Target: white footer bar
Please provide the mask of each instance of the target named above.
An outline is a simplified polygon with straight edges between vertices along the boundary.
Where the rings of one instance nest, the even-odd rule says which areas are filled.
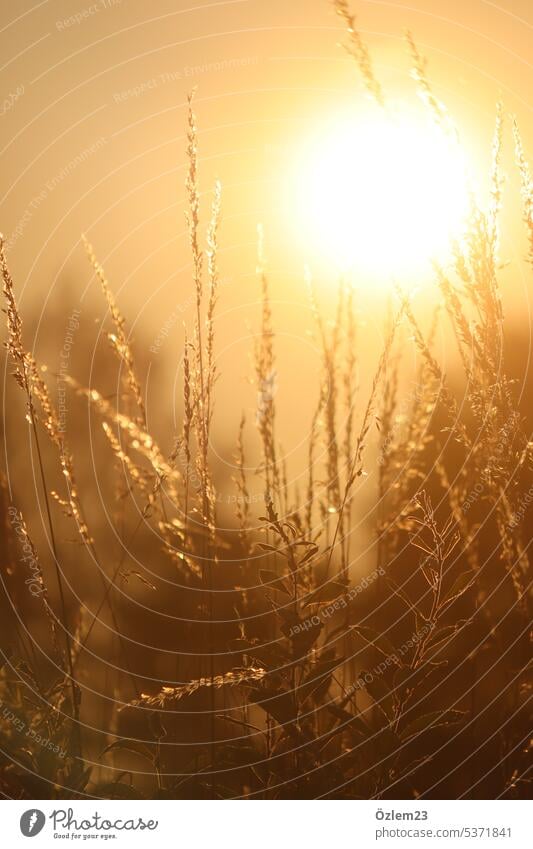
[[[323,849],[341,845],[344,849],[366,849],[371,846],[382,847],[493,847],[526,849],[533,846],[530,818],[531,806],[525,801],[283,801],[233,801],[229,802],[181,801],[17,801],[5,800],[0,809],[2,845],[7,847],[24,846],[40,847],[68,845],[183,847],[195,849]]]

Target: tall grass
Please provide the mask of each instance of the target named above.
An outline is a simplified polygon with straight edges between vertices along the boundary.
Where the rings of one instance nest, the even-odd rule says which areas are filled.
[[[306,281],[322,363],[308,439],[306,493],[291,489],[279,441],[276,384],[283,367],[276,352],[275,321],[261,231],[257,267],[261,324],[253,352],[258,405],[253,425],[242,416],[236,440],[236,535],[219,528],[211,440],[216,404],[216,308],[219,292],[220,186],[216,183],[207,215],[201,206],[197,121],[191,95],[187,121],[187,219],[196,319],[183,348],[182,424],[166,450],[148,429],[144,397],[126,321],[91,244],[84,239],[89,261],[101,286],[112,327],[107,337],[119,363],[121,389],[115,401],[69,378],[72,396],[84,398],[100,417],[112,457],[127,483],[126,497],[141,500],[136,520],[123,528],[124,551],[134,544],[143,526],[150,527],[161,543],[152,559],[170,564],[177,581],[176,598],[188,660],[175,650],[174,681],[141,683],[136,654],[117,622],[117,581],[136,575],[166,611],[160,589],[140,573],[124,570],[124,554],[114,563],[103,562],[85,516],[73,466],[41,368],[23,344],[22,323],[2,242],[0,251],[8,329],[7,350],[20,386],[37,451],[47,515],[51,557],[57,578],[57,600],[45,589],[45,567],[39,570],[52,664],[41,664],[22,638],[11,655],[5,654],[0,680],[2,747],[0,785],[5,795],[20,797],[173,797],[346,798],[525,794],[528,685],[529,564],[527,524],[522,521],[531,471],[532,443],[506,367],[505,327],[499,281],[500,155],[505,128],[502,108],[497,109],[489,209],[472,202],[469,227],[448,268],[435,267],[435,290],[440,301],[426,334],[409,297],[401,291],[385,325],[384,340],[364,398],[358,384],[365,363],[358,349],[357,290],[341,280],[334,321],[326,323],[309,274]],[[110,692],[114,707],[107,746],[99,746],[83,678],[91,668],[91,647],[106,607],[112,619],[124,674],[117,671]],[[96,611],[87,618],[67,595],[53,509],[55,503],[75,522],[83,548],[101,577],[102,591]],[[359,517],[359,487],[371,470],[377,477],[375,562],[363,576],[353,569],[353,540]],[[348,4],[337,0],[334,6],[348,28],[348,49],[359,66],[364,83],[381,108],[386,98]],[[414,77],[432,118],[447,132],[452,122],[431,89],[424,60],[408,33]],[[451,382],[435,352],[435,335],[445,320],[450,324],[463,374]],[[532,235],[531,177],[516,123],[513,128],[530,255]],[[57,450],[66,492],[51,492],[40,444],[43,431]],[[402,403],[403,358],[407,337],[419,355],[413,390]],[[245,445],[255,436],[262,458],[254,476],[247,467]],[[3,582],[11,597],[20,579],[16,569],[6,568]],[[258,512],[249,494],[259,486],[264,495]],[[22,740],[20,727],[35,730],[31,745]],[[22,535],[40,564],[24,523]]]

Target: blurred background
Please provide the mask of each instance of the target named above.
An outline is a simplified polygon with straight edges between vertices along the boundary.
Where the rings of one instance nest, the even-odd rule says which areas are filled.
[[[253,346],[260,319],[260,283],[257,276],[258,226],[262,229],[275,332],[277,427],[291,485],[304,489],[310,424],[318,399],[321,356],[306,280],[312,277],[321,312],[329,320],[336,314],[338,278],[344,273],[356,289],[360,400],[363,405],[384,339],[385,318],[397,284],[410,290],[422,326],[427,329],[437,297],[430,256],[395,263],[397,245],[385,233],[374,253],[385,258],[370,269],[357,255],[367,236],[353,233],[355,265],[349,272],[327,233],[344,202],[337,192],[349,154],[339,164],[334,140],[345,125],[365,120],[379,120],[353,60],[343,49],[344,27],[328,0],[232,0],[221,2],[114,0],[1,1],[2,102],[0,106],[0,221],[24,323],[25,343],[46,367],[53,400],[61,402],[57,373],[63,365],[74,379],[112,398],[118,380],[104,332],[108,328],[107,306],[83,249],[81,233],[91,242],[127,322],[146,395],[147,420],[163,449],[169,453],[182,422],[183,340],[193,327],[195,302],[185,212],[187,94],[194,90],[198,127],[202,227],[207,224],[215,180],[222,184],[221,282],[216,324],[217,391],[211,448],[221,527],[234,527],[235,449],[242,412],[248,421],[245,437],[251,496],[261,503],[264,488],[256,470],[261,451],[255,427],[259,390],[253,379]],[[360,30],[371,50],[375,72],[396,114],[422,117],[404,36],[408,28],[427,62],[433,89],[454,119],[472,189],[487,203],[496,103],[502,101],[505,127],[502,167],[505,179],[500,250],[502,293],[507,320],[509,367],[524,407],[530,399],[531,279],[511,130],[512,116],[518,120],[526,153],[531,150],[531,5],[528,0],[470,1],[413,0],[409,3],[360,0],[354,6]],[[119,554],[120,495],[106,440],[83,400],[68,396],[63,413],[88,516],[111,565]],[[141,678],[169,677],[169,663],[150,649],[181,646],[173,627],[177,611],[164,586],[174,573],[152,566],[158,540],[143,538],[138,563],[129,551],[125,562],[157,585],[157,602],[143,583],[133,580],[121,586],[125,633],[130,626]],[[13,502],[24,511],[36,542],[46,546],[42,497],[23,402],[5,364],[3,375],[3,462]],[[373,563],[375,472],[361,484],[351,570],[363,573]],[[94,609],[101,594],[85,552],[73,542],[68,555],[72,591]],[[105,626],[93,642],[97,661],[91,683],[112,701],[113,659]],[[453,380],[456,361],[452,339],[439,328],[435,354]],[[375,183],[376,208],[386,210],[389,201],[385,185]],[[404,347],[411,377],[418,363],[415,349]],[[431,219],[436,209],[418,207],[418,214]],[[161,602],[168,603],[169,623],[161,619]],[[410,184],[407,177],[404,196],[408,215]],[[73,530],[65,525],[63,539],[67,547]],[[398,150],[394,139],[384,158]],[[409,398],[409,375],[401,392]],[[401,221],[402,205],[391,211]],[[431,177],[439,166],[428,162]]]
[[[5,5],[1,32],[3,84],[0,221],[29,336],[40,358],[56,372],[64,335],[59,329],[74,308],[81,312],[69,360],[69,371],[87,383],[87,345],[96,351],[101,334],[102,299],[79,239],[84,232],[93,244],[131,328],[137,360],[147,381],[147,404],[151,425],[176,426],[179,375],[184,328],[192,323],[194,304],[185,220],[186,96],[196,88],[204,220],[206,224],[214,179],[221,179],[223,196],[220,267],[223,282],[217,321],[219,379],[214,449],[231,474],[231,451],[242,408],[253,418],[257,392],[249,384],[251,339],[257,320],[259,290],[255,276],[258,224],[262,224],[280,358],[286,364],[278,379],[281,439],[295,476],[305,455],[301,422],[310,420],[317,397],[309,385],[319,365],[303,271],[308,266],[317,288],[321,309],[332,315],[341,261],[325,231],[334,209],[308,222],[305,211],[316,199],[316,150],[325,149],[319,165],[325,172],[336,153],[327,140],[340,132],[344,122],[379,111],[368,99],[357,67],[338,43],[344,41],[342,23],[327,0],[288,3],[247,0],[212,3],[157,2],[148,8],[139,0],[99,0],[92,4],[51,1]],[[376,73],[395,110],[420,111],[404,39],[405,29],[411,30],[428,66],[435,93],[447,106],[458,128],[468,170],[476,188],[486,198],[496,103],[501,98],[505,115],[517,117],[527,152],[531,138],[528,47],[531,27],[529,3],[514,0],[502,3],[421,1],[414,3],[357,2],[354,11],[371,50]],[[507,177],[501,255],[507,265],[501,280],[508,317],[529,315],[529,284],[522,224],[516,214],[519,192],[509,126],[502,161]],[[361,317],[360,337],[364,350],[372,350],[383,335],[383,305],[393,289],[386,265],[370,273],[368,263],[353,275]],[[425,266],[396,265],[394,274],[418,289],[422,306],[433,296],[430,262]],[[388,203],[384,186],[377,185],[378,207]],[[332,168],[331,180],[342,183],[342,170]],[[377,254],[389,251],[386,232]]]

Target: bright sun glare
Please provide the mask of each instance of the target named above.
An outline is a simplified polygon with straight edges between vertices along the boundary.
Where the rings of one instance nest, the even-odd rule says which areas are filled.
[[[301,215],[305,223],[306,236],[320,252],[342,269],[355,268],[372,274],[401,276],[424,270],[432,259],[443,259],[449,249],[450,239],[460,235],[468,206],[468,197],[465,162],[457,142],[438,127],[414,117],[408,115],[394,118],[382,116],[331,126],[314,141],[299,167],[300,181],[298,192],[303,203]]]

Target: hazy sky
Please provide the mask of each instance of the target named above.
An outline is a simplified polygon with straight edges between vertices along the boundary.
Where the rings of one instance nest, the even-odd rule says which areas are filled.
[[[70,267],[69,255],[83,230],[89,231],[105,255],[112,249],[131,267],[140,258],[139,245],[159,249],[159,261],[165,261],[163,244],[183,230],[179,205],[183,202],[184,98],[195,85],[206,185],[217,174],[226,186],[225,217],[242,216],[234,238],[247,243],[254,240],[254,219],[272,219],[275,181],[284,177],[291,145],[298,151],[319,125],[344,109],[355,107],[363,92],[359,75],[338,45],[344,34],[328,0],[235,0],[209,3],[162,0],[148,4],[139,0],[53,1],[4,3],[1,30],[4,105],[2,109],[1,228],[12,241],[12,258],[25,278],[39,268],[57,274]],[[527,142],[530,138],[530,40],[533,11],[527,0],[493,3],[480,0],[414,0],[408,4],[392,2],[358,2],[353,5],[383,84],[400,96],[412,96],[402,36],[405,28],[411,29],[428,60],[434,87],[463,126],[474,146],[492,126],[495,100],[502,96],[507,110],[518,115]]]
[[[341,116],[369,107],[358,70],[339,45],[344,38],[342,24],[326,0],[232,0],[223,3],[182,0],[50,0],[10,3],[3,0],[0,34],[3,78],[0,227],[5,234],[23,308],[41,316],[36,344],[47,338],[48,316],[82,306],[82,323],[91,314],[86,304],[102,302],[94,284],[86,293],[91,276],[80,246],[80,233],[87,232],[105,266],[146,360],[156,375],[163,357],[178,356],[183,323],[191,320],[191,284],[184,216],[186,94],[195,86],[200,145],[202,190],[207,193],[217,176],[222,181],[224,218],[221,260],[222,288],[218,334],[220,366],[230,383],[220,385],[225,411],[235,428],[241,409],[231,409],[236,384],[243,389],[249,372],[250,326],[257,318],[258,287],[254,276],[257,223],[263,222],[280,344],[289,373],[313,375],[319,367],[318,355],[306,332],[311,318],[304,307],[303,265],[308,258],[315,266],[325,309],[332,300],[323,281],[336,275],[320,263],[320,244],[304,242],[290,186],[310,141]],[[402,33],[409,27],[427,59],[434,88],[456,119],[474,168],[488,172],[496,100],[503,98],[505,112],[517,114],[527,151],[531,149],[531,35],[533,8],[528,0],[494,3],[481,0],[411,0],[407,2],[355,2],[360,28],[372,52],[376,74],[394,99],[417,101]],[[524,286],[524,244],[518,220],[504,246],[513,265],[512,287],[520,294]],[[279,385],[293,403],[315,404],[315,395],[300,381]],[[169,319],[176,336],[151,355],[149,348]],[[371,345],[380,337],[372,313],[365,318]],[[294,407],[290,413],[294,446],[299,440]],[[512,169],[512,150],[507,141],[505,160]],[[515,176],[509,186],[519,196]]]

